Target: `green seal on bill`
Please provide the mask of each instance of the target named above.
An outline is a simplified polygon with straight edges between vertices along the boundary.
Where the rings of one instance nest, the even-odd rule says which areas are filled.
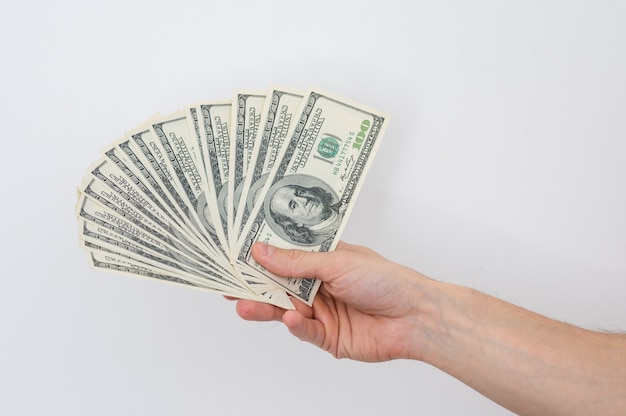
[[[335,136],[325,135],[320,141],[318,145],[317,150],[320,155],[325,158],[332,158],[338,153],[339,149],[339,142]]]

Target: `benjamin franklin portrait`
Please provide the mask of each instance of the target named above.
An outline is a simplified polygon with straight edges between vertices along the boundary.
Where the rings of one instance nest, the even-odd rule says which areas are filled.
[[[269,190],[264,201],[264,207],[268,224],[272,230],[282,237],[298,245],[311,246],[320,244],[335,234],[341,222],[340,203],[339,199],[328,184],[315,177],[299,174],[294,174],[285,177],[273,185]]]

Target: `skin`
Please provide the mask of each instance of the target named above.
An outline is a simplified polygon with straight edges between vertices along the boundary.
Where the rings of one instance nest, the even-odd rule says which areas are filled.
[[[366,248],[340,242],[335,252],[321,253],[279,249],[258,242],[252,249],[253,257],[268,270],[282,276],[319,278],[323,283],[311,308],[294,300],[296,310],[286,311],[271,305],[248,300],[237,300],[236,311],[243,319],[257,321],[281,320],[293,335],[326,350],[335,357],[375,362],[397,359],[412,359],[426,362],[460,380],[492,400],[520,415],[626,415],[626,335],[590,331],[553,320],[469,288],[436,281],[410,269],[392,262]]]

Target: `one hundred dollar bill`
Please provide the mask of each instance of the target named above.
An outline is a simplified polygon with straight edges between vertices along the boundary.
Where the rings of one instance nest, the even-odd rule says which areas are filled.
[[[246,223],[254,205],[258,202],[259,191],[263,188],[269,174],[275,163],[283,144],[293,130],[293,121],[302,101],[303,92],[281,88],[272,88],[267,95],[260,123],[260,128],[254,146],[252,154],[240,192],[235,200],[238,204],[237,213],[233,228],[236,233],[237,243],[239,242],[241,232]],[[234,250],[230,255],[235,259],[238,253]],[[237,244],[231,246],[236,251]]]
[[[267,91],[237,90],[231,99],[201,101],[164,116],[158,114],[131,130],[103,150],[99,159],[91,165],[79,189],[76,209],[79,225],[79,239],[94,267],[134,276],[150,278],[244,299],[250,299],[292,310],[292,297],[311,305],[321,283],[311,278],[296,279],[273,276],[250,257],[251,246],[257,242],[311,251],[329,251],[336,247],[388,123],[388,115],[318,89],[302,91],[274,86]]]
[[[202,164],[205,172],[207,192],[199,197],[199,204],[207,207],[199,207],[199,211],[207,211],[212,218],[217,233],[223,247],[229,247],[228,233],[227,198],[229,171],[230,141],[230,124],[232,104],[231,100],[220,100],[209,102],[202,102],[188,110],[192,116],[195,112],[194,121],[198,126]]]
[[[261,242],[284,248],[294,248],[313,251],[329,251],[336,247],[354,203],[388,123],[388,116],[380,112],[328,93],[312,89],[305,94],[293,132],[288,142],[282,147],[278,160],[272,169],[260,195],[262,203],[256,204],[244,228],[237,259],[239,263],[245,263],[262,272],[297,298],[310,305],[319,287],[319,282],[312,279],[279,278],[264,270],[250,255],[252,243]]]
[[[243,91],[234,93],[231,119],[232,137],[229,160],[230,172],[228,184],[227,205],[229,228],[228,232],[231,245],[235,245],[237,241],[238,230],[234,230],[236,211],[250,160],[258,133],[266,97],[266,92],[255,92]]]
[[[232,286],[242,286],[229,269],[222,267],[211,258],[193,251],[176,236],[160,228],[142,213],[126,204],[123,199],[115,197],[111,189],[106,187],[95,179],[90,179],[83,188],[77,207],[77,215],[84,220],[95,224],[106,232],[102,231],[103,241],[115,234],[124,239],[121,244],[138,248],[146,252],[180,264],[187,270],[193,269],[198,276]],[[84,239],[84,231],[80,238]]]

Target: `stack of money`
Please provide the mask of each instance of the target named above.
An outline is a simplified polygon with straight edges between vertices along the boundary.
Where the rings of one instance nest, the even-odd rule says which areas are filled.
[[[329,251],[336,247],[387,125],[388,116],[362,105],[317,89],[298,91],[282,88],[272,88],[267,91],[237,91],[231,99],[200,102],[165,116],[156,115],[101,150],[101,156],[89,169],[80,187],[76,212],[79,223],[79,238],[92,266],[129,275],[156,279],[234,297],[256,300],[289,309],[293,309],[292,296],[311,306],[320,283],[315,279],[297,279],[273,275],[255,262],[250,253],[253,243],[260,242],[282,247],[314,251]]]

